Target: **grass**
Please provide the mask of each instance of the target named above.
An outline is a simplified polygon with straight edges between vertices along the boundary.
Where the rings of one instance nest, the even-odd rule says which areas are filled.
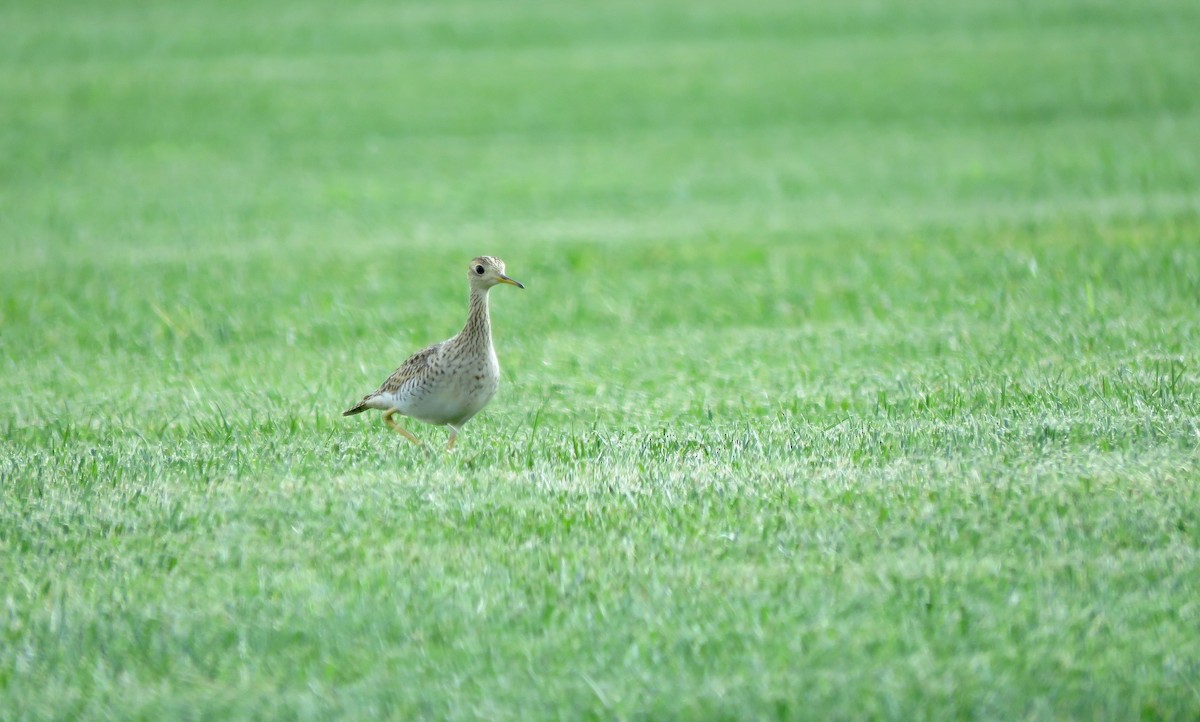
[[[0,12],[0,719],[1197,719],[1200,708],[1200,100],[1194,2],[878,3],[701,2],[352,4],[257,1],[239,4],[7,4]],[[455,332],[465,313],[464,263],[479,252],[500,255],[529,290],[497,289],[492,301],[504,380],[499,398],[467,427],[453,456],[421,454],[372,417],[338,415],[415,348]],[[443,430],[412,427],[436,446]]]

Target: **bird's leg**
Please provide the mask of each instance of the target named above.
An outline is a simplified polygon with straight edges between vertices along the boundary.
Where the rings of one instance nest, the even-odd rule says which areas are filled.
[[[449,452],[454,448],[458,432],[458,428],[448,425],[451,430],[449,439],[446,447],[446,451]]]
[[[397,424],[392,418],[397,413],[397,409],[390,409],[383,414],[383,419],[388,426],[408,439],[418,446],[422,445],[421,441],[411,433]]]

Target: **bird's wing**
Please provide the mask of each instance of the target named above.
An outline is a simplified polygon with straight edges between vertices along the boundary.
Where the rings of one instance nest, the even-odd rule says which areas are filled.
[[[430,368],[433,362],[440,353],[445,342],[441,342],[432,345],[413,354],[387,379],[374,394],[393,393],[411,380],[417,377]]]

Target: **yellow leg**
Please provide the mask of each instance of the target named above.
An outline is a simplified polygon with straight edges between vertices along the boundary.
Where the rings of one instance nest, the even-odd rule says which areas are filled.
[[[416,445],[421,446],[422,442],[411,433],[397,424],[392,417],[397,413],[397,409],[390,409],[383,414],[383,419],[388,426],[408,439]]]
[[[450,434],[446,449],[447,452],[451,451],[454,448],[458,432],[458,430],[456,427],[448,425],[451,431]]]

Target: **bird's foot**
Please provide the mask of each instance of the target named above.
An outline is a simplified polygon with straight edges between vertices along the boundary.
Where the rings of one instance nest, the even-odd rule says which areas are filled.
[[[395,422],[392,417],[397,414],[397,409],[390,409],[383,414],[383,419],[388,426],[418,446],[423,446],[422,442],[410,432],[405,429]]]

